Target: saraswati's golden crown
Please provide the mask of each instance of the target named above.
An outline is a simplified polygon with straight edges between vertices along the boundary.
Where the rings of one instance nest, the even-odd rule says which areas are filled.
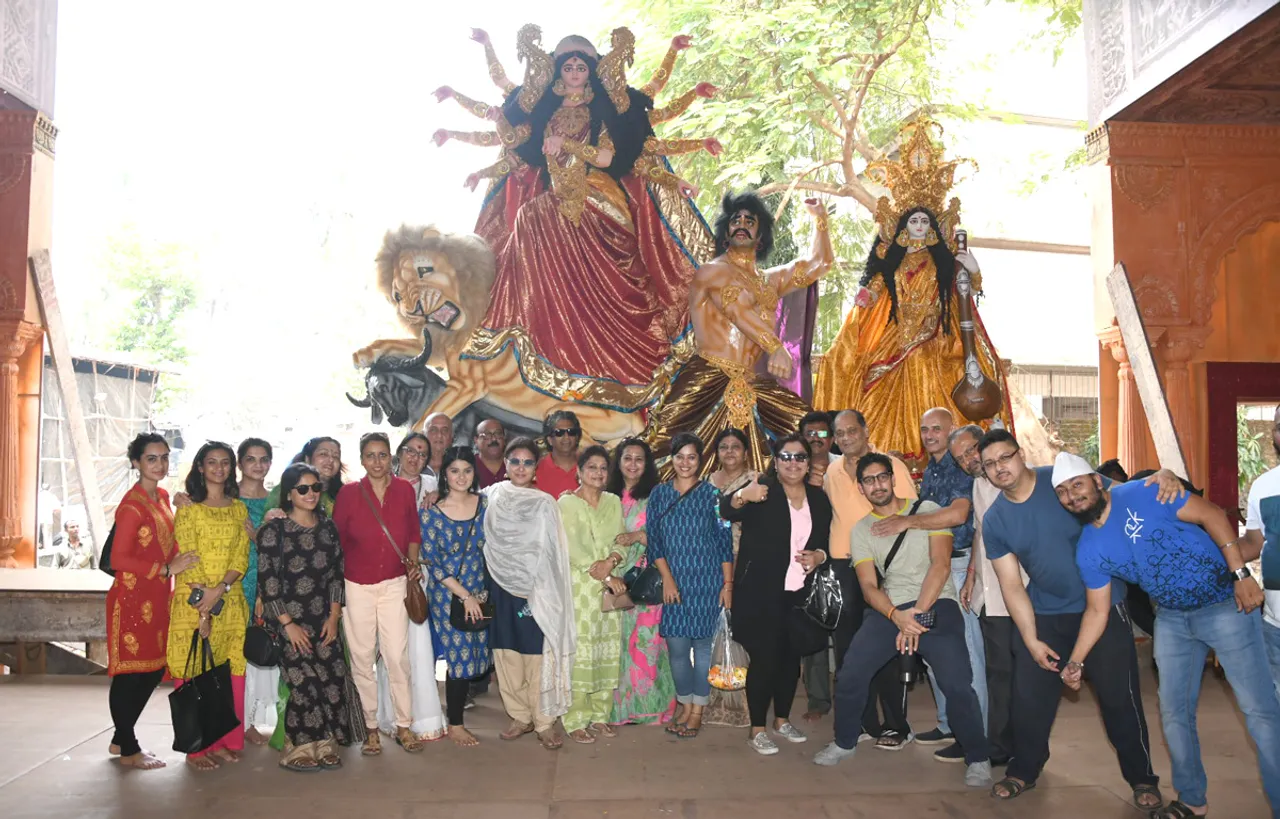
[[[959,223],[959,199],[954,197],[944,206],[944,201],[953,184],[956,171],[960,165],[967,163],[977,169],[977,163],[965,158],[943,161],[942,151],[934,146],[930,132],[934,128],[940,137],[943,132],[942,125],[922,114],[916,121],[903,127],[901,135],[905,142],[900,149],[898,161],[882,160],[868,164],[866,172],[869,179],[889,189],[893,199],[882,195],[877,202],[876,218],[882,240],[886,244],[895,241],[894,231],[902,215],[913,208],[925,207],[936,217],[948,246],[955,252],[954,231]]]

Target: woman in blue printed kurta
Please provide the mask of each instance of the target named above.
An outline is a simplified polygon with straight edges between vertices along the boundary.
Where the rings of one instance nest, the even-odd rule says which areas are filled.
[[[664,586],[661,633],[667,642],[680,712],[667,730],[682,737],[696,737],[710,694],[709,675],[712,643],[722,609],[731,606],[733,560],[731,531],[722,524],[718,512],[720,493],[710,482],[698,480],[704,443],[691,433],[680,433],[672,439],[674,479],[656,488],[651,494],[647,512],[648,554],[663,576]]]
[[[481,612],[480,603],[487,599],[488,580],[484,560],[484,500],[479,496],[474,454],[468,447],[451,447],[443,455],[439,502],[421,513],[423,569],[427,577],[431,628],[437,656],[446,662],[446,706],[450,736],[458,745],[469,746],[479,743],[463,724],[463,716],[470,680],[487,673],[491,664],[488,627],[473,631],[458,630],[451,622],[450,614],[454,596],[461,600],[468,619],[478,619]]]

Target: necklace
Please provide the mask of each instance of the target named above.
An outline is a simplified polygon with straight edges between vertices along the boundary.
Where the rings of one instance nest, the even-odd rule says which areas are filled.
[[[737,270],[746,281],[755,295],[757,308],[761,315],[771,320],[776,310],[779,297],[775,289],[771,287],[767,279],[759,273],[755,263],[754,248],[747,252],[745,258],[741,258],[745,253],[732,248],[726,254],[726,258],[733,267]]]

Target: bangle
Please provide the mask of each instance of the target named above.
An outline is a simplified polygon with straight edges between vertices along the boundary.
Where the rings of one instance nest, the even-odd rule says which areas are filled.
[[[897,611],[896,607],[891,604],[885,615],[891,622],[893,620],[893,616]]]
[[[1217,548],[1224,551],[1227,549],[1238,545],[1239,540],[1237,539],[1229,542],[1221,545]]]

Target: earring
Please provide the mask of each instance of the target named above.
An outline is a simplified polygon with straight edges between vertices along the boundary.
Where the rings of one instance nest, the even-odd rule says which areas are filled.
[[[900,231],[896,238],[896,244],[902,247],[909,247],[909,237],[905,228]]]
[[[559,96],[563,96],[566,94],[567,90],[562,79],[558,77],[554,82],[552,88],[553,93]]]
[[[932,227],[928,231],[925,240],[925,246],[933,246],[937,244],[939,240],[938,235]]]

